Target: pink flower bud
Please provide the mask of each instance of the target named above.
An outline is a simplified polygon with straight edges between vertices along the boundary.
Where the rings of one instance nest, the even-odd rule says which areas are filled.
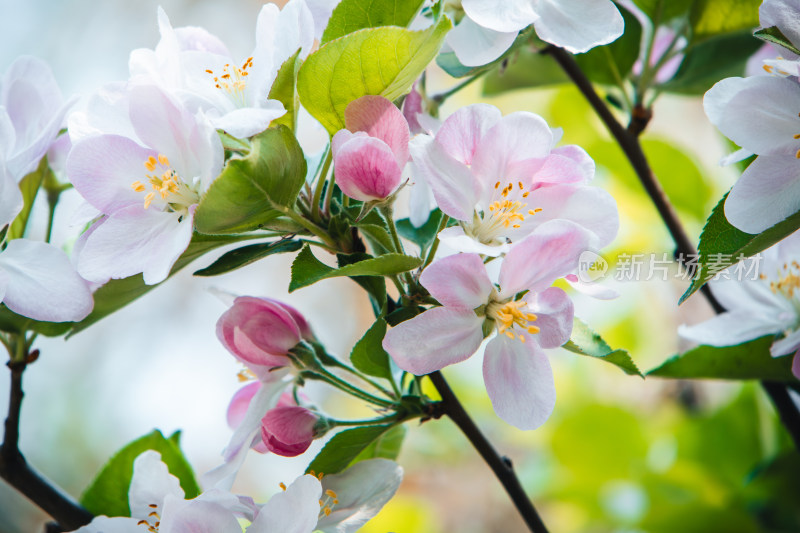
[[[306,451],[315,437],[319,436],[318,425],[321,420],[319,416],[306,408],[293,405],[280,405],[267,412],[261,421],[262,438],[267,449],[278,455],[292,457],[299,455]]]
[[[244,362],[269,368],[289,365],[286,353],[304,338],[314,338],[306,321],[298,311],[289,306],[267,298],[245,297],[238,297],[231,308],[222,315],[217,323],[217,335],[222,344],[235,356]]]
[[[332,150],[337,184],[346,195],[357,200],[366,201],[382,200],[394,192],[400,183],[402,172],[409,157],[408,145],[410,136],[408,124],[402,114],[392,102],[380,96],[366,95],[350,103],[345,112],[345,121],[347,128],[337,132],[332,141]]]

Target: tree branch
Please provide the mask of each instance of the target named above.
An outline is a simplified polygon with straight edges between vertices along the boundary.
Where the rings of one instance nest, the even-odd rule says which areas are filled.
[[[11,386],[8,415],[5,422],[4,440],[0,449],[0,476],[11,485],[56,520],[66,531],[71,531],[89,523],[93,516],[68,496],[52,485],[30,467],[18,448],[20,413],[23,398],[22,377],[28,361],[12,361],[8,363],[11,372]]]
[[[658,211],[675,243],[678,253],[686,257],[698,254],[692,242],[688,237],[675,211],[652,171],[639,142],[639,137],[652,116],[650,111],[639,106],[634,109],[629,127],[624,128],[597,93],[588,79],[570,54],[563,49],[553,46],[549,46],[542,51],[551,55],[575,84],[608,129],[626,155],[636,174]],[[791,399],[785,384],[763,381],[762,385],[774,404],[782,422],[792,436],[796,447],[800,450],[800,412]],[[700,290],[717,315],[726,310],[714,296],[706,283]]]
[[[445,412],[464,434],[490,467],[508,494],[530,530],[535,533],[547,533],[547,528],[528,497],[515,474],[511,461],[507,458],[500,456],[467,413],[451,389],[440,370],[428,375],[442,398],[441,404]]]

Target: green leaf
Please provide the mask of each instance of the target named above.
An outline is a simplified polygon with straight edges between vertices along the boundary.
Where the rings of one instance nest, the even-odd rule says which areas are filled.
[[[39,321],[16,314],[4,305],[0,305],[0,331],[3,331],[18,334],[22,334],[28,331],[33,331],[41,334],[45,336],[55,337],[60,336],[66,333],[74,326],[75,322],[59,322],[61,323]]]
[[[297,119],[299,108],[299,99],[296,89],[296,82],[297,76],[302,60],[299,58],[300,50],[286,60],[279,69],[268,96],[268,99],[277,100],[281,102],[286,110],[286,114],[272,121],[271,126],[283,125],[295,132],[297,128]]]
[[[762,40],[782,47],[797,55],[800,55],[800,50],[792,43],[788,39],[780,30],[777,26],[772,26],[772,27],[761,29],[755,32],[753,35]]]
[[[384,225],[358,223],[356,225],[361,233],[369,240],[376,253],[382,253],[389,252],[395,248],[391,237]]]
[[[383,458],[391,460],[396,460],[401,450],[403,442],[407,432],[406,426],[401,424],[395,426],[384,433],[375,440],[356,457],[351,463],[352,464],[365,460],[377,458]]]
[[[774,358],[770,355],[770,347],[775,338],[773,334],[740,345],[725,347],[699,346],[682,354],[675,355],[658,367],[647,372],[647,376],[682,379],[711,379],[744,380],[751,379],[788,382],[796,380],[791,371],[792,356]]]
[[[369,294],[373,309],[374,315],[377,317],[382,315],[388,299],[386,288],[386,280],[384,277],[372,276],[352,276],[351,279],[360,285]],[[351,254],[336,254],[338,267],[343,267],[373,258],[369,254],[363,253],[355,253]]]
[[[47,175],[53,175],[48,163],[47,157],[43,157],[40,162],[36,170],[28,174],[18,183],[23,197],[23,206],[21,211],[11,223],[8,230],[7,236],[8,240],[19,238],[24,236],[30,214],[38,192]]]
[[[279,208],[293,205],[304,182],[306,174],[306,164],[303,152],[290,129],[282,125],[268,129],[254,137],[251,142],[251,150],[245,158],[236,157],[229,160],[219,177],[213,182],[200,202],[195,215],[195,224],[198,232],[208,234],[225,234],[254,230],[281,215]]]
[[[393,101],[407,92],[415,81],[435,56],[452,24],[445,16],[438,23],[423,31],[412,31],[396,27],[387,27],[360,30],[325,44],[306,59],[298,74],[298,90],[303,106],[332,134],[344,127],[344,111],[349,103],[365,95],[380,95]]]
[[[289,292],[308,286],[321,280],[334,277],[373,276],[383,276],[396,274],[408,271],[420,266],[421,260],[417,258],[400,254],[387,254],[377,257],[364,260],[338,268],[328,266],[316,259],[307,245],[298,255],[292,265]]]
[[[120,516],[130,516],[130,509],[128,501],[128,493],[133,471],[133,462],[143,451],[154,450],[160,453],[162,461],[167,465],[169,472],[180,480],[180,484],[185,493],[185,498],[190,499],[199,495],[201,490],[195,479],[192,469],[179,447],[179,432],[174,433],[168,440],[158,429],[130,443],[115,454],[108,462],[82,496],[80,503],[90,512],[95,515]]]
[[[423,0],[342,0],[333,11],[321,39],[321,45],[361,29],[389,26],[396,26],[407,27],[415,17],[423,3]]]
[[[608,344],[595,332],[586,324],[576,317],[574,321],[573,329],[570,340],[563,347],[563,348],[574,353],[586,356],[597,358],[608,362],[620,368],[628,375],[636,375],[644,377],[633,361],[628,352],[620,349],[612,350]]]
[[[194,272],[194,276],[214,276],[226,273],[248,265],[268,256],[281,253],[293,252],[299,250],[302,246],[302,242],[293,240],[282,239],[277,241],[248,245],[231,251],[226,253],[209,266]]]
[[[561,68],[549,54],[542,54],[528,48],[522,47],[516,55],[510,57],[507,67],[503,69],[495,69],[485,76],[483,90],[484,95],[496,95],[510,90],[539,87],[570,82],[568,78]]]
[[[716,35],[744,30],[752,30],[759,26],[759,16],[758,9],[763,0],[696,0],[691,15],[691,19],[693,34],[693,42]]]
[[[625,30],[622,36],[611,43],[607,45],[594,48],[587,53],[575,55],[575,60],[590,80],[598,83],[621,86],[629,74],[639,55],[642,31],[641,25],[634,15],[625,9],[619,9],[624,19]]]
[[[695,216],[699,222],[705,219],[713,193],[712,188],[704,177],[698,162],[689,155],[684,150],[665,140],[650,138],[642,141],[642,148],[650,163],[671,203],[680,209]],[[637,178],[635,187],[639,187]]]
[[[329,475],[338,473],[346,468],[369,446],[386,432],[394,426],[390,424],[386,425],[365,426],[343,431],[331,438],[307,468],[306,473],[314,472],[315,476],[321,474]]]
[[[740,76],[744,74],[748,58],[760,48],[761,42],[753,37],[749,30],[714,37],[695,45],[690,46],[678,70],[671,80],[659,86],[660,90],[681,94],[699,95],[704,93],[720,80],[726,77]]]
[[[418,245],[421,251],[427,250],[433,242],[436,236],[443,214],[437,207],[430,214],[428,219],[424,225],[418,228],[414,227],[409,218],[398,220],[396,223],[397,232],[402,237]]]
[[[659,21],[664,22],[680,16],[687,15],[695,0],[634,0],[634,3],[652,20],[659,19]]]
[[[700,236],[698,251],[698,268],[690,286],[680,299],[679,304],[684,301],[718,273],[742,259],[757,254],[793,233],[800,227],[800,212],[796,213],[783,221],[757,235],[745,233],[731,225],[726,218],[724,212],[724,203],[727,196],[727,192],[711,213]]]
[[[350,360],[354,367],[360,371],[368,375],[392,380],[392,377],[389,354],[383,349],[382,342],[387,329],[387,325],[384,319],[379,318],[369,329],[355,345],[352,350],[350,356]]]
[[[94,292],[94,307],[91,313],[81,321],[74,324],[68,336],[70,336],[87,328],[103,318],[132,302],[158,285],[146,285],[143,280],[142,275],[138,274],[124,279],[111,280]],[[224,245],[258,237],[253,235],[240,235],[218,236],[206,235],[195,233],[187,249],[177,260],[170,271],[170,277],[190,263],[209,251]]]

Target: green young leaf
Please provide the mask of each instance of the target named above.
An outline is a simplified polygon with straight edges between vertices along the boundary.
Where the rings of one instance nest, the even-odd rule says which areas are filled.
[[[8,240],[19,238],[24,236],[30,214],[38,192],[47,174],[53,175],[48,163],[47,157],[43,157],[40,162],[36,170],[28,174],[18,183],[23,197],[23,206],[21,211],[11,223],[8,230],[7,236]]]
[[[671,80],[659,86],[662,91],[682,94],[699,95],[704,93],[720,80],[726,77],[740,76],[744,74],[748,59],[761,46],[761,42],[753,37],[751,32],[747,30],[713,37],[698,44],[690,46],[678,70]]]
[[[608,45],[596,47],[586,53],[576,55],[575,60],[590,80],[595,82],[604,84],[622,86],[639,56],[642,30],[641,25],[634,15],[625,9],[619,9],[624,19],[625,30],[623,35]]]
[[[178,478],[187,500],[199,495],[201,490],[195,479],[192,469],[179,447],[179,433],[177,432],[168,439],[157,429],[152,432],[130,443],[115,454],[106,464],[82,496],[80,503],[90,512],[95,515],[120,516],[130,516],[130,509],[128,501],[128,493],[133,471],[133,461],[142,453],[148,450],[154,450],[160,453],[161,459],[167,466],[171,474]]]
[[[386,332],[387,325],[384,319],[379,318],[367,331],[355,345],[352,350],[350,356],[350,360],[354,367],[360,371],[368,375],[392,380],[392,375],[389,354],[382,348],[382,342]]]
[[[375,251],[376,254],[389,252],[393,250],[394,246],[392,239],[385,225],[358,223],[356,225],[363,236],[367,238]]]
[[[508,64],[505,69],[495,69],[488,73],[484,80],[483,91],[484,95],[495,95],[512,90],[538,87],[566,83],[570,80],[550,54],[543,54],[529,48],[523,47],[515,55],[510,56]]]
[[[329,440],[307,468],[306,473],[322,474],[329,475],[339,473],[349,466],[360,454],[376,440],[394,426],[390,424],[386,425],[364,426],[346,430],[339,433]]]
[[[643,375],[635,364],[627,351],[619,349],[613,351],[610,347],[603,339],[586,324],[576,317],[574,320],[573,330],[570,340],[562,347],[565,349],[574,353],[595,358],[601,359],[615,365],[624,371],[627,375],[637,375],[643,377]]]
[[[364,260],[338,268],[328,266],[316,259],[307,245],[298,255],[292,265],[289,292],[308,286],[321,280],[334,277],[375,276],[379,277],[401,273],[417,268],[421,264],[421,260],[417,258],[400,254],[388,254]]]
[[[718,273],[744,258],[752,256],[764,250],[793,233],[800,227],[800,212],[796,213],[783,221],[757,235],[745,233],[731,225],[726,218],[724,212],[724,204],[727,193],[712,211],[700,236],[698,251],[698,268],[690,286],[680,299],[679,304],[684,301]]]
[[[416,244],[420,247],[421,253],[429,248],[435,239],[443,214],[437,207],[431,212],[427,221],[423,226],[417,228],[412,225],[409,218],[398,220],[396,223],[398,234],[402,237]]]
[[[446,52],[439,54],[436,58],[437,65],[441,68],[449,75],[455,78],[474,77],[480,74],[490,72],[495,72],[499,70],[504,70],[506,65],[510,62],[515,62],[518,55],[528,49],[527,45],[531,38],[531,31],[522,31],[517,37],[510,47],[500,57],[488,64],[474,67],[466,66],[459,61],[454,52]]]
[[[677,17],[688,15],[691,7],[695,0],[634,0],[634,3],[652,20],[658,19],[662,23]]]
[[[91,313],[81,321],[74,324],[69,334],[70,336],[87,328],[103,318],[137,299],[159,285],[146,285],[143,280],[142,275],[138,274],[124,279],[111,280],[94,292],[94,307]],[[224,245],[248,239],[257,238],[257,236],[246,235],[213,236],[195,233],[187,249],[178,259],[170,272],[170,277],[190,263],[209,251]]]
[[[423,31],[417,32],[395,27],[387,27],[360,30],[328,43],[308,57],[299,71],[297,88],[303,105],[328,131],[331,135],[344,127],[344,111],[349,103],[365,95],[380,95],[390,100],[395,100],[409,90],[413,83],[435,56],[452,24],[446,17],[442,17],[437,24]]]
[[[281,253],[293,252],[298,250],[303,246],[301,241],[283,239],[277,241],[248,245],[231,251],[226,253],[209,266],[194,272],[194,276],[214,276],[229,272],[248,265],[268,256]]]
[[[0,331],[3,331],[18,334],[23,334],[28,331],[33,331],[45,336],[56,337],[60,336],[68,332],[75,324],[74,322],[61,322],[59,323],[38,321],[33,319],[16,314],[4,305],[0,305]]]
[[[406,426],[401,424],[395,426],[384,433],[376,439],[366,448],[352,461],[351,465],[360,461],[377,458],[383,458],[391,460],[396,460],[401,450],[403,442],[407,432]]]
[[[777,26],[772,26],[772,27],[761,29],[755,32],[753,35],[762,40],[782,47],[797,55],[800,55],[800,50],[792,43],[788,39],[780,30]]]
[[[297,128],[297,119],[299,108],[299,100],[296,89],[296,82],[297,76],[302,60],[299,58],[300,50],[286,60],[279,69],[268,96],[268,99],[280,101],[286,110],[286,114],[272,121],[271,126],[283,125],[295,132]]]
[[[226,234],[253,230],[278,217],[281,213],[277,208],[293,205],[304,182],[306,174],[306,163],[302,150],[290,129],[282,125],[268,129],[254,137],[251,142],[251,150],[245,158],[231,158],[220,175],[211,185],[199,204],[195,214],[195,225],[198,232],[208,234]]]
[[[323,45],[330,41],[362,29],[386,26],[395,26],[406,27],[414,18],[423,4],[423,0],[342,0],[333,11],[331,16],[322,36],[320,44]]]
[[[377,276],[352,276],[351,279],[362,287],[369,294],[371,303],[373,307],[373,313],[377,317],[382,315],[387,304],[388,298],[386,288],[386,278]],[[373,258],[369,254],[363,253],[355,253],[351,254],[337,254],[337,263],[340,268]]]
[[[763,0],[695,0],[691,15],[691,21],[693,33],[693,42],[721,34],[745,30],[752,30],[759,26],[759,16],[758,9]]]
[[[770,347],[775,337],[770,335],[735,346],[723,347],[699,346],[682,354],[675,355],[658,367],[647,372],[647,376],[681,379],[711,379],[744,380],[752,379],[787,382],[796,381],[791,370],[792,356],[774,358],[770,355]]]

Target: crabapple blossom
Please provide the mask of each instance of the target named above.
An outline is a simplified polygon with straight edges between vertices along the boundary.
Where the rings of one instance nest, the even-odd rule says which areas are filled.
[[[346,129],[341,130],[334,135],[331,145],[337,184],[348,197],[367,202],[384,200],[396,190],[401,180],[403,170],[409,158],[409,127],[401,111],[390,101],[383,97],[366,95],[350,103],[345,110],[345,119]]]
[[[498,290],[492,283],[479,254],[456,254],[433,262],[421,275],[420,283],[442,304],[396,326],[385,335],[383,346],[400,368],[417,375],[423,375],[469,358],[479,349],[487,331],[496,330],[497,334],[486,346],[483,365],[484,381],[496,413],[506,421],[522,429],[535,429],[547,419],[554,406],[555,396],[552,373],[544,348],[558,348],[569,339],[573,321],[573,304],[564,291],[550,285],[577,268],[580,254],[590,246],[591,235],[577,224],[558,219],[541,225],[529,236],[515,245],[501,263]]]
[[[261,420],[261,433],[263,443],[268,450],[278,455],[292,457],[299,455],[306,451],[314,439],[325,431],[320,429],[320,422],[324,427],[325,421],[320,416],[307,408],[295,405],[279,405],[269,410]]]
[[[732,346],[767,335],[775,335],[776,339],[771,346],[770,351],[773,357],[793,355],[792,372],[800,379],[800,262],[800,233],[795,233],[761,254],[761,273],[758,279],[731,279],[722,278],[709,283],[712,292],[727,311],[701,323],[691,326],[680,326],[679,333],[682,337],[703,344],[714,346]]]
[[[110,278],[123,278],[142,272],[146,284],[156,284],[166,279],[173,265],[189,244],[193,231],[193,217],[201,195],[221,171],[223,160],[223,149],[217,133],[211,125],[201,117],[193,115],[171,97],[155,86],[134,86],[118,104],[127,108],[125,116],[127,123],[120,125],[120,131],[130,131],[127,136],[113,133],[82,136],[74,143],[67,160],[67,175],[77,190],[103,216],[83,234],[77,264],[78,272],[89,281],[104,282]]]
[[[439,235],[441,240],[456,250],[498,256],[509,249],[508,243],[522,239],[541,224],[554,219],[572,220],[588,229],[595,237],[591,246],[599,248],[613,240],[618,228],[618,218],[615,201],[605,190],[586,185],[594,176],[595,164],[584,150],[574,145],[554,147],[559,137],[542,118],[530,112],[516,112],[504,117],[496,107],[484,104],[475,104],[459,109],[447,118],[435,135],[419,134],[412,140],[410,148],[415,171],[428,183],[441,210],[458,221],[460,225],[443,230]]]
[[[480,66],[491,62],[500,57],[513,43],[520,31],[532,24],[538,36],[543,40],[574,53],[585,52],[596,46],[614,42],[624,31],[624,21],[614,3],[608,0],[462,0],[461,3],[465,16],[449,34],[446,42],[453,50],[461,63],[468,66]]]

